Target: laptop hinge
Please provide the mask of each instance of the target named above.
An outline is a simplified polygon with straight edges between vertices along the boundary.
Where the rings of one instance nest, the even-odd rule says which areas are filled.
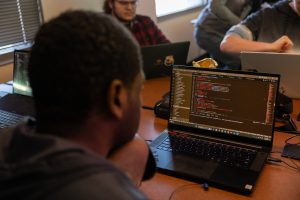
[[[268,151],[272,150],[270,149],[272,148],[267,148],[264,146],[255,145],[251,144],[248,144],[240,142],[229,140],[224,139],[220,138],[213,137],[201,135],[190,133],[192,132],[187,132],[179,130],[171,130],[178,133],[179,133],[191,135],[199,138],[208,140],[215,141],[223,143],[241,146],[247,148],[254,148],[258,150],[262,150],[264,149]]]

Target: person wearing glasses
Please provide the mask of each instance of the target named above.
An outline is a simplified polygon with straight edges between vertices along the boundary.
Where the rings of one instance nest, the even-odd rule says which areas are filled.
[[[299,51],[300,45],[300,0],[283,0],[273,5],[272,7],[264,9],[250,16],[240,23],[232,27],[226,34],[220,46],[221,50],[225,52],[238,53],[242,51],[274,52],[279,52],[277,53],[292,51]]]
[[[136,39],[141,46],[146,46],[164,43],[171,43],[167,38],[157,26],[150,17],[136,14],[136,8],[139,0],[105,0],[103,5],[103,9],[106,14],[110,14],[116,18],[121,22],[129,29]]]

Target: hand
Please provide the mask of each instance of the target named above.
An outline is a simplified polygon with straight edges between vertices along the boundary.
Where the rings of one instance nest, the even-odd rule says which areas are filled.
[[[286,52],[292,49],[293,45],[293,43],[288,36],[282,36],[271,44],[273,47],[274,52],[280,52],[278,53]]]

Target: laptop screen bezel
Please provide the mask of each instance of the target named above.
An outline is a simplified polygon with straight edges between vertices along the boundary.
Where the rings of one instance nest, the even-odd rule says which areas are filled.
[[[205,136],[217,138],[227,140],[244,143],[256,145],[261,146],[268,148],[272,147],[274,137],[275,117],[273,117],[272,123],[272,127],[271,140],[267,141],[268,140],[261,140],[253,138],[241,137],[235,135],[227,134],[220,134],[217,132],[209,130],[190,127],[182,125],[174,124],[170,122],[170,118],[169,116],[168,123],[168,130],[174,131],[178,130],[183,131],[189,133],[193,133],[197,134],[197,132],[201,131],[201,136]],[[242,71],[227,70],[215,69],[201,68],[197,68],[189,66],[174,66],[172,72],[171,79],[171,84],[173,80],[173,70],[176,69],[196,70],[203,71],[212,71],[216,72],[233,73],[240,74],[253,75],[257,75],[274,77],[278,78],[278,83],[277,85],[275,101],[278,97],[278,90],[280,82],[280,75],[278,74],[261,73]],[[171,85],[170,83],[170,103],[169,101],[170,113],[171,111],[171,99],[173,94],[172,93],[172,84]]]

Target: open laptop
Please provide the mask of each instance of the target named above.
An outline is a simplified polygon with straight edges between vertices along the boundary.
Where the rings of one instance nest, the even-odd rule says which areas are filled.
[[[183,42],[169,43],[147,46],[141,48],[141,49],[143,60],[143,68],[145,73],[146,79],[147,79],[169,75],[170,75],[172,66],[175,65],[185,65],[186,63],[189,50],[190,43],[189,41],[185,41]]]
[[[300,99],[300,80],[299,76],[300,72],[300,54],[286,53],[259,52],[242,52],[241,54],[242,70],[251,70],[255,69],[259,72],[271,73],[280,74],[281,76],[279,91],[289,97],[292,98]]]
[[[168,129],[163,132],[151,143],[150,147],[156,159],[159,171],[167,174],[201,183],[205,183],[244,194],[251,193],[272,147],[274,122],[274,111],[279,82],[279,75],[236,71],[232,71],[174,66],[172,73],[170,96],[170,116],[168,122]]]
[[[13,86],[12,94],[8,94],[0,98],[0,128],[4,128],[8,127],[17,123],[25,116],[35,116],[35,111],[33,103],[33,99],[31,96],[31,89],[29,83],[27,71],[29,58],[29,52],[24,50],[15,50],[14,53],[13,77],[13,83],[12,88]]]

